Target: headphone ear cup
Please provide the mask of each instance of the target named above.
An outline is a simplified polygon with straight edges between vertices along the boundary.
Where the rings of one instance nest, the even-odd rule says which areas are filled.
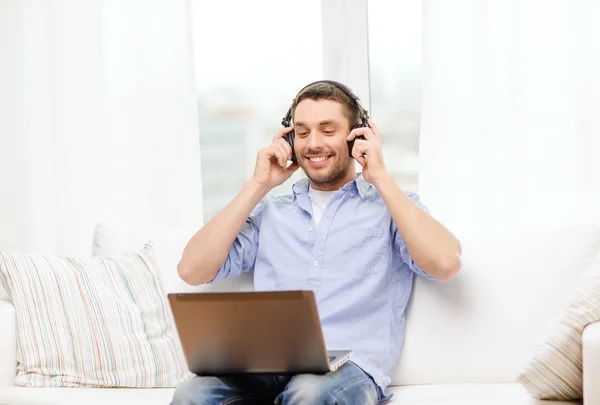
[[[295,131],[293,130],[289,132],[285,134],[284,133],[284,138],[291,147],[292,151],[292,162],[296,164],[298,163],[297,160],[295,153],[294,146]]]
[[[354,157],[352,156],[352,152],[354,145],[355,141],[358,139],[365,139],[364,136],[360,135],[358,136],[355,137],[355,138],[348,142],[349,153],[350,157]],[[357,128],[360,128],[368,126],[363,123],[362,123],[354,125],[351,129],[351,131]]]

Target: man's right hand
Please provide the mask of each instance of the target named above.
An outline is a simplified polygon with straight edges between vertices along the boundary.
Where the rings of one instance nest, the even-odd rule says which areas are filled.
[[[255,170],[252,177],[253,181],[269,190],[283,183],[290,178],[293,173],[298,169],[298,165],[293,163],[287,164],[291,159],[292,149],[288,142],[284,139],[284,135],[292,130],[294,127],[285,127],[274,136],[271,144],[260,150],[257,155]]]
[[[291,146],[284,140],[284,135],[293,129],[285,127],[273,137],[272,143],[258,152],[255,171],[250,180],[230,203],[199,230],[186,245],[177,268],[180,278],[190,285],[199,285],[213,280],[221,267],[225,264],[232,245],[251,213],[264,196],[273,188],[285,182],[299,167],[295,164],[286,165],[291,158]],[[237,263],[235,268],[227,268],[227,273],[239,274],[242,264]]]

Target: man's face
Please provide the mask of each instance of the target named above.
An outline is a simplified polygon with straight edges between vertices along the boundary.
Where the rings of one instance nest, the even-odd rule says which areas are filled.
[[[349,155],[347,137],[350,131],[349,121],[344,113],[344,107],[337,101],[325,99],[314,100],[310,99],[305,99],[298,104],[294,112],[295,150],[299,164],[317,189],[337,189],[347,182],[354,171],[354,161]]]

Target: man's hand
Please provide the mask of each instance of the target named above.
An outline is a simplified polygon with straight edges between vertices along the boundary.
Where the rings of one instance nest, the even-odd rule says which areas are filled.
[[[254,174],[252,178],[254,182],[269,190],[281,184],[290,178],[293,173],[300,167],[295,163],[287,164],[291,160],[292,150],[288,142],[283,138],[285,134],[291,131],[293,127],[286,127],[273,136],[272,144],[258,151]]]
[[[257,205],[271,189],[281,184],[291,176],[298,166],[294,164],[287,166],[288,160],[291,160],[291,147],[282,137],[293,128],[284,128],[273,137],[272,143],[258,152],[254,174],[230,203],[199,230],[186,245],[177,268],[180,278],[190,285],[199,285],[214,280],[219,271],[226,263],[232,245],[250,215]],[[248,245],[250,253],[257,250],[253,247]],[[233,272],[242,271],[239,267]]]
[[[382,146],[382,136],[379,130],[371,120],[368,120],[368,127],[357,128],[351,131],[347,138],[349,142],[357,136],[362,135],[366,139],[357,139],[354,144],[352,155],[363,167],[362,174],[366,181],[373,184],[387,172],[383,159]]]

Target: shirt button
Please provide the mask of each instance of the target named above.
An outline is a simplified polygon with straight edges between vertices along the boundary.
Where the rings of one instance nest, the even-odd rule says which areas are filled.
[[[311,228],[310,226],[308,229],[309,232],[312,232],[313,230],[312,226]]]
[[[351,196],[355,196],[354,195],[353,191],[352,193],[350,193]]]
[[[313,264],[314,266],[318,266],[318,260],[314,260]]]

